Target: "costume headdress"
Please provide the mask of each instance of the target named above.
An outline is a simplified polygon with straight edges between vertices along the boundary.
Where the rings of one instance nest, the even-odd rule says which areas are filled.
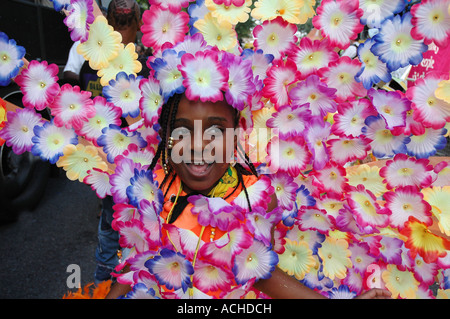
[[[116,204],[114,226],[121,234],[121,244],[134,250],[127,261],[132,271],[117,279],[134,287],[128,297],[186,297],[207,297],[211,291],[220,291],[219,297],[241,297],[248,293],[253,282],[268,277],[276,265],[308,286],[330,297],[352,297],[371,287],[384,287],[400,298],[433,297],[429,285],[439,282],[438,297],[448,297],[450,186],[448,162],[432,156],[445,147],[450,113],[449,69],[425,73],[423,78],[395,90],[385,84],[397,78],[402,68],[419,65],[428,49],[446,50],[450,33],[450,8],[446,0],[427,0],[411,4],[396,0],[379,3],[362,0],[303,0],[257,0],[233,0],[177,1],[151,0],[149,9],[143,13],[142,43],[155,51],[147,63],[151,70],[149,78],[138,77],[134,51],[120,45],[120,37],[101,16],[92,18],[92,0],[53,1],[56,8],[68,10],[67,24],[74,40],[81,40],[79,51],[102,76],[105,97],[92,99],[77,87],[56,85],[55,68],[46,62],[33,61],[23,69],[24,49],[0,32],[0,85],[7,85],[13,77],[24,93],[24,108],[8,114],[0,135],[16,153],[29,151],[64,168],[68,177],[91,185],[100,197],[112,195]],[[247,192],[254,210],[250,211],[243,196],[238,196],[232,205],[219,198],[194,197],[190,199],[201,224],[217,227],[234,235],[206,243],[190,232],[173,228],[158,217],[164,201],[151,172],[147,170],[159,142],[157,122],[162,106],[171,96],[182,93],[190,100],[215,101],[224,99],[240,112],[245,127],[254,129],[248,141],[251,146],[249,156],[263,175]],[[248,41],[254,48],[241,47],[235,27],[248,19],[258,20]],[[118,127],[120,115],[144,119],[127,128]],[[35,111],[47,107],[51,109],[53,121],[44,123]],[[310,20],[315,28],[307,35],[299,32],[296,26]],[[279,208],[267,214],[267,203],[275,192]],[[358,38],[356,56],[346,56],[341,51],[352,47]],[[260,128],[275,132],[262,143]],[[274,246],[270,243],[271,228],[275,223]],[[100,158],[96,148],[102,148],[108,158]],[[170,240],[161,241],[162,232],[169,234]],[[371,29],[372,38],[362,31]]]

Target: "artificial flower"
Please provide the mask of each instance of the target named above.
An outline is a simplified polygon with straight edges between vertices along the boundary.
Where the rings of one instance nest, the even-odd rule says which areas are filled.
[[[152,5],[159,5],[162,9],[166,10],[167,9],[177,11],[181,10],[183,8],[187,8],[192,0],[149,0],[149,4]]]
[[[327,215],[326,211],[313,207],[304,207],[299,209],[298,215],[298,219],[302,221],[298,228],[301,230],[315,230],[323,234],[327,234],[335,228],[335,223],[334,219],[331,215]]]
[[[363,185],[359,184],[357,187],[349,186],[349,189],[345,196],[351,209],[352,209],[358,227],[365,233],[370,234],[378,231],[377,229],[388,226],[390,211],[382,207],[377,203],[376,198],[370,190],[367,190]]]
[[[0,98],[0,131],[6,124],[6,119],[7,121],[6,114],[6,102]],[[0,146],[4,145],[5,141],[5,140],[0,137]]]
[[[190,4],[188,8],[189,18],[190,33],[191,35],[200,34],[198,30],[194,26],[195,22],[200,19],[204,19],[205,15],[209,13],[211,11],[206,7],[205,0],[199,0],[194,3]],[[245,0],[243,0],[244,3]]]
[[[16,41],[8,38],[6,34],[0,31],[0,86],[7,86],[12,79],[18,75],[20,70],[24,64],[23,58],[25,54],[25,49],[21,46],[17,45]]]
[[[450,103],[450,80],[444,81],[446,80],[443,80],[438,83],[438,87],[435,91],[435,94],[436,98],[437,98],[446,102],[446,103]]]
[[[425,0],[416,4],[411,7],[411,13],[413,17],[411,21],[414,26],[411,31],[412,38],[419,40],[424,39],[425,44],[435,43],[439,47],[447,47],[448,43],[448,39],[450,36],[450,15],[446,9],[448,5],[448,2],[444,0]]]
[[[355,187],[359,184],[364,184],[365,188],[370,190],[377,198],[382,195],[387,191],[386,186],[383,182],[383,178],[379,174],[380,168],[375,165],[371,166],[364,164],[359,165],[351,166],[346,167],[347,174],[348,184]]]
[[[377,1],[365,0],[360,0],[360,8],[365,12],[361,18],[361,23],[368,26],[370,28],[380,28],[382,24],[385,20],[394,16],[394,15],[403,11],[405,7],[405,2],[401,0],[381,0]]]
[[[328,67],[321,70],[320,76],[324,78],[328,87],[336,89],[336,102],[342,102],[353,99],[356,96],[362,97],[366,96],[367,92],[362,83],[356,82],[355,77],[361,69],[361,64],[358,59],[351,59],[347,56],[343,56],[336,62],[331,62]]]
[[[445,186],[450,185],[450,163],[446,161],[443,161],[438,163],[434,166],[433,173],[434,171],[436,177],[433,182],[432,185],[434,187],[441,187]]]
[[[80,41],[81,43],[86,41],[89,35],[88,31],[89,29],[89,25],[94,22],[93,5],[93,0],[71,0],[70,3],[71,10],[69,12],[67,16],[64,20],[64,23],[67,25],[70,32],[70,36],[73,42]]]
[[[117,125],[117,126],[121,125],[121,119],[122,111],[120,108],[109,102],[107,102],[105,98],[101,96],[96,96],[93,100],[93,106],[96,111],[94,116],[88,119],[88,121],[84,122],[80,130],[77,130],[77,133],[93,143],[96,146],[98,146],[97,141],[98,137],[102,136],[102,131],[105,127],[109,127],[110,124]]]
[[[351,0],[352,1],[334,0],[323,0],[317,9],[317,15],[313,17],[312,22],[315,28],[321,30],[322,37],[329,37],[331,47],[337,47],[341,49],[345,49],[350,45],[350,41],[355,39],[359,33],[363,31],[364,26],[360,23],[360,19],[363,14],[363,10],[359,8],[359,1]]]
[[[212,13],[212,17],[218,19],[219,23],[222,21],[229,21],[232,25],[236,25],[238,23],[242,23],[246,22],[249,18],[249,14],[251,10],[250,7],[253,1],[249,0],[245,0],[244,4],[240,6],[220,4],[216,4],[213,0],[206,0],[205,4],[208,9]]]
[[[103,199],[107,196],[111,196],[111,186],[109,182],[109,175],[108,173],[97,168],[93,168],[92,170],[86,172],[89,174],[83,179],[83,183],[91,186],[91,189],[95,191],[98,197]]]
[[[352,162],[358,159],[361,160],[365,158],[370,150],[370,140],[363,136],[359,137],[342,137],[335,139],[331,139],[327,140],[328,147],[330,159],[340,165],[344,165],[348,162]]]
[[[25,69],[16,77],[15,82],[19,85],[21,90],[24,95],[22,101],[25,107],[32,108],[36,108],[36,110],[42,110],[52,103],[59,90],[58,77],[59,67],[55,64],[48,64],[46,60],[40,63],[36,60],[32,60],[26,69]]]
[[[299,136],[295,138],[284,140],[274,136],[270,141],[267,147],[268,153],[267,161],[269,168],[272,172],[280,171],[284,171],[288,173],[293,177],[298,176],[303,168],[304,170],[309,163],[311,158],[311,153],[309,152],[303,137]]]
[[[439,230],[446,235],[450,237],[450,211],[449,206],[450,196],[450,186],[445,186],[441,187],[425,188],[420,190],[424,196],[424,200],[430,204],[432,208],[433,215],[437,218]]]
[[[378,242],[380,246],[378,252],[378,257],[387,264],[406,265],[407,261],[405,258],[402,258],[402,252],[403,252],[402,248],[404,244],[403,240],[393,237],[386,236],[382,236]]]
[[[314,7],[316,4],[316,0],[303,0],[302,6],[300,8],[300,12],[298,16],[299,22],[299,24],[305,24],[309,21],[307,20],[311,18],[316,14]]]
[[[389,83],[392,77],[385,63],[372,53],[371,49],[375,42],[373,39],[369,39],[360,44],[357,51],[358,57],[362,64],[361,70],[356,74],[355,78],[357,82],[362,82],[365,89],[369,90],[373,85],[380,82]]]
[[[189,100],[196,100],[200,99],[203,102],[207,101],[216,102],[224,99],[222,91],[228,87],[228,70],[222,66],[218,61],[218,56],[216,52],[209,50],[204,52],[199,51],[194,55],[187,53],[182,56],[179,69],[183,76],[184,77],[183,84],[186,89],[185,93]]]
[[[300,242],[292,241],[286,238],[285,251],[279,255],[279,262],[278,267],[289,275],[294,277],[298,280],[302,280],[305,276],[315,264],[315,260],[312,255],[312,252],[305,241]]]
[[[300,210],[304,207],[311,207],[315,206],[316,202],[316,200],[311,194],[305,185],[301,185],[296,191],[296,195],[295,200],[296,210]]]
[[[139,208],[139,203],[145,199],[154,204],[157,211],[161,210],[163,203],[163,193],[158,187],[157,183],[154,182],[153,177],[153,172],[149,170],[139,170],[141,171],[135,169],[134,176],[130,180],[130,185],[127,187],[126,192],[129,199],[129,203]]]
[[[139,83],[143,76],[136,76],[132,74],[128,75],[122,71],[117,74],[115,80],[111,80],[109,85],[103,88],[103,93],[108,102],[112,103],[116,106],[122,108],[122,117],[126,117],[129,116],[135,119],[140,113],[139,104],[141,96],[141,92],[139,88]]]
[[[204,292],[221,290],[219,291],[228,291],[232,285],[234,277],[233,273],[228,269],[222,266],[216,265],[206,260],[199,260],[195,262],[194,270],[193,283],[195,287]]]
[[[155,290],[151,288],[147,288],[147,286],[143,283],[138,283],[134,285],[133,286],[130,292],[129,292],[125,295],[120,297],[120,299],[158,299],[155,294]]]
[[[414,111],[413,114],[414,120],[422,123],[426,127],[437,129],[444,127],[446,122],[450,121],[450,104],[442,100],[436,98],[435,93],[434,93],[438,87],[439,83],[443,80],[448,79],[448,75],[441,75],[430,73],[423,79],[418,79],[415,83],[415,85],[409,88],[406,93],[407,98],[411,100],[411,106]]]
[[[410,108],[411,103],[408,99],[402,96],[401,92],[392,92],[381,90],[377,90],[372,88],[368,92],[368,96],[378,113],[382,116],[386,123],[386,128],[390,130],[394,129],[396,127],[400,127],[405,125],[406,117],[406,113]]]
[[[148,126],[155,124],[160,114],[164,99],[162,95],[162,91],[158,81],[152,77],[142,79],[139,84],[139,88],[141,92],[141,97],[139,101],[139,107],[141,115],[144,119],[144,123]]]
[[[411,35],[412,26],[411,21],[412,17],[409,12],[402,15],[396,15],[392,18],[385,20],[381,26],[380,32],[373,37],[374,43],[371,50],[381,61],[385,63],[390,71],[394,71],[410,64],[413,65],[417,65],[422,61],[424,52],[427,51],[427,46],[421,41],[413,39]]]
[[[251,246],[236,256],[232,270],[235,276],[235,279],[238,284],[243,284],[252,279],[266,279],[270,277],[272,272],[278,263],[278,255],[260,241],[254,240]]]
[[[70,7],[70,0],[51,0],[49,1],[53,3],[53,6],[55,11],[60,11],[64,9],[66,9]]]
[[[436,154],[437,150],[444,149],[447,144],[447,140],[445,136],[448,130],[444,129],[439,129],[425,128],[425,133],[421,135],[414,135],[410,137],[410,142],[406,146],[408,155],[414,156],[418,159],[423,158],[427,158]]]
[[[431,263],[436,262],[438,258],[445,256],[450,248],[450,241],[444,237],[438,236],[432,233],[425,224],[412,217],[411,216],[406,226],[400,233],[408,238],[405,243],[406,248],[408,248],[412,258],[415,258],[417,254],[421,256],[426,263]]]
[[[89,61],[89,65],[92,69],[97,70],[107,67],[109,63],[109,61],[117,57],[121,45],[122,37],[120,33],[114,30],[112,26],[109,25],[106,19],[103,15],[98,15],[90,26],[88,39],[84,42],[79,44],[77,47],[77,52],[82,55],[85,59]]]
[[[308,173],[317,179],[312,183],[319,188],[320,192],[326,192],[330,191],[339,193],[344,191],[345,186],[347,181],[345,169],[343,166],[331,161],[329,161],[322,169],[318,170],[314,170]]]
[[[82,182],[84,178],[88,175],[88,171],[96,168],[105,171],[107,170],[107,165],[101,158],[98,154],[97,150],[94,146],[90,145],[86,146],[82,144],[72,145],[74,144],[67,144],[63,149],[63,153],[64,155],[60,157],[56,163],[57,167],[62,167],[66,172],[67,178],[74,181],[75,180]]]
[[[228,104],[229,104],[241,112],[245,108],[247,100],[253,95],[256,89],[253,82],[252,63],[250,60],[243,60],[234,54],[228,53],[223,53],[221,64],[228,69],[229,74],[228,83],[228,90],[225,91],[225,98]]]
[[[292,177],[287,174],[283,172],[278,172],[270,175],[271,184],[275,191],[276,196],[279,207],[289,210],[293,208],[297,190],[299,186],[294,182]]]
[[[55,164],[58,160],[61,155],[62,157],[64,147],[68,144],[78,144],[78,139],[76,134],[73,129],[68,129],[64,127],[58,127],[54,125],[53,121],[49,122],[45,121],[42,126],[36,125],[33,130],[34,134],[32,138],[33,145],[31,149],[32,154],[40,157],[44,160],[48,160],[51,164]]]
[[[349,249],[351,253],[350,260],[351,258],[353,268],[356,272],[360,274],[364,274],[367,270],[370,265],[375,262],[375,257],[370,253],[369,248],[367,243],[362,242],[360,243],[357,242],[349,245]]]
[[[121,72],[124,72],[129,75],[134,75],[134,76],[142,70],[141,62],[137,61],[138,57],[134,43],[130,43],[125,46],[123,44],[120,46],[119,53],[116,58],[111,60],[107,67],[101,69],[96,73],[100,78],[100,84],[106,87],[111,80],[116,80],[116,76]]]
[[[199,19],[194,23],[194,27],[200,31],[208,45],[213,46],[217,46],[218,49],[224,51],[233,52],[237,44],[237,35],[234,29],[232,24],[228,21],[219,21],[213,17],[211,12],[207,13],[203,19]]]
[[[340,194],[336,192],[326,192],[328,193],[322,195],[316,202],[319,209],[321,209],[325,210],[327,214],[335,218],[338,216],[339,212],[340,209],[343,208],[344,203],[343,203],[341,194]]]
[[[412,185],[421,188],[425,188],[432,184],[433,179],[431,173],[433,167],[429,163],[429,159],[415,159],[414,157],[410,157],[405,154],[396,154],[393,159],[388,160],[384,166],[380,170],[380,176],[383,177],[388,189],[392,189],[401,186],[405,186]]]
[[[399,297],[409,299],[415,298],[418,290],[419,283],[414,277],[413,273],[407,270],[401,271],[398,266],[394,265],[387,265],[387,269],[382,272],[382,278],[385,283],[386,287],[392,294],[392,298],[397,298]]]
[[[277,130],[278,134],[281,139],[288,139],[292,137],[303,136],[307,126],[308,121],[310,120],[310,116],[311,112],[303,107],[292,105],[287,104],[280,107],[276,112],[272,113],[272,117],[268,119],[266,123],[267,127]]]
[[[335,113],[337,108],[337,104],[334,100],[336,96],[336,89],[328,87],[325,83],[321,82],[319,77],[316,75],[310,75],[303,81],[298,82],[296,86],[289,91],[289,95],[293,105],[299,105],[307,104],[312,116],[325,116],[329,113]]]
[[[410,138],[404,135],[393,135],[392,131],[386,128],[386,123],[384,119],[381,115],[376,116],[370,115],[372,116],[367,117],[365,121],[366,126],[362,128],[362,133],[364,133],[366,137],[370,139],[372,143],[370,143],[373,155],[378,158],[391,157],[399,153],[406,153],[406,144],[410,142]]]
[[[309,118],[311,119],[308,122],[308,127],[305,135],[305,139],[308,147],[313,157],[312,158],[313,169],[318,170],[322,169],[325,166],[329,159],[329,152],[327,147],[325,143],[326,139],[330,136],[331,124],[323,120],[323,118],[319,116]]]
[[[297,0],[292,1],[286,0],[259,0],[254,3],[254,8],[251,13],[252,17],[263,22],[276,19],[279,17],[292,24],[300,24],[301,22],[299,17],[300,15],[300,9],[303,4],[301,1]]]
[[[115,160],[116,167],[114,173],[110,175],[111,190],[114,202],[117,204],[128,203],[127,188],[131,184],[130,179],[134,177],[135,168],[139,171],[142,169],[142,164],[136,163],[132,160],[127,158],[123,158]]]
[[[182,40],[188,29],[189,16],[186,12],[174,9],[175,8],[164,9],[159,5],[152,5],[149,10],[145,10],[142,16],[143,25],[140,27],[143,34],[141,42],[147,47],[152,47],[154,51],[158,51],[161,47],[161,46],[167,42],[174,44]]]
[[[137,147],[139,146],[133,143],[128,145],[128,147],[122,154],[118,156],[116,160],[120,160],[123,158],[128,158],[132,160],[133,162],[141,164],[143,168],[147,169],[150,165],[153,159],[155,154],[155,150],[152,148],[150,149]]]
[[[294,47],[297,40],[295,33],[297,32],[297,28],[295,24],[291,24],[280,17],[274,18],[276,19],[264,21],[261,25],[258,25],[253,29],[254,43],[255,50],[262,49],[265,54],[272,54],[275,60],[282,57]]]
[[[307,37],[302,37],[299,44],[293,48],[289,55],[297,65],[297,67],[301,74],[302,80],[312,74],[316,74],[323,68],[327,67],[330,63],[335,62],[339,59],[339,55],[334,51],[330,45],[328,38],[324,38],[321,40],[312,40]]]
[[[352,266],[352,262],[350,258],[351,253],[348,247],[348,242],[344,239],[336,239],[331,237],[327,237],[318,250],[318,255],[322,261],[324,275],[328,277],[332,280],[336,278],[341,279],[345,278],[347,272],[347,268],[349,268]]]
[[[142,148],[146,146],[146,143],[143,139],[138,132],[130,133],[116,125],[110,123],[109,127],[105,127],[102,131],[102,135],[97,139],[97,144],[101,147],[103,147],[103,151],[107,154],[107,159],[109,163],[114,163],[116,157],[121,154],[127,149],[129,145],[133,143]]]
[[[80,130],[86,121],[95,116],[95,110],[91,96],[91,92],[85,91],[81,91],[79,86],[72,87],[70,84],[63,84],[59,93],[55,98],[53,102],[49,107],[51,109],[51,113],[54,118],[55,125],[60,127],[73,128],[76,130]]]
[[[406,116],[405,125],[402,127],[396,127],[391,131],[395,135],[402,135],[400,134],[409,135],[421,135],[425,133],[425,127],[422,122],[420,122],[414,119],[414,115],[413,115],[415,111],[411,109],[406,112]]]
[[[274,58],[274,56],[270,54],[267,54],[260,49],[256,50],[248,49],[244,49],[241,54],[242,60],[247,60],[248,59],[252,61],[252,70],[254,78],[259,77],[259,79],[264,79],[266,72]]]
[[[132,219],[131,221],[121,222],[117,222],[116,226],[120,235],[119,239],[119,243],[121,247],[132,248],[136,249],[136,253],[141,253],[149,250],[149,240],[148,238],[150,234],[149,230],[145,228],[141,221],[136,219]]]
[[[164,98],[166,99],[175,94],[176,93],[182,93],[185,91],[185,87],[183,85],[183,78],[181,72],[178,68],[178,65],[181,64],[181,55],[183,54],[177,53],[175,50],[167,49],[162,52],[162,58],[157,58],[152,62],[150,62],[150,65],[155,72],[155,77],[159,82]]]
[[[281,60],[274,61],[272,65],[267,72],[267,77],[263,80],[264,84],[262,91],[263,96],[269,99],[274,105],[276,109],[284,105],[289,103],[289,91],[292,85],[298,81],[300,73],[298,71],[296,65],[292,59],[288,58],[285,61]]]
[[[274,192],[274,189],[271,184],[269,177],[264,175],[255,183],[247,188],[248,198],[244,193],[240,193],[232,202],[233,206],[237,206],[247,213],[250,209],[248,206],[248,201],[250,201],[251,207],[259,206],[266,210],[271,200],[271,196]]]
[[[42,125],[44,120],[42,119],[41,115],[37,113],[32,109],[22,109],[18,108],[15,112],[9,111],[6,114],[7,121],[4,127],[0,131],[0,137],[6,141],[6,145],[12,148],[13,152],[18,155],[22,154],[22,153],[31,151],[33,144],[32,139],[34,135],[34,131],[33,130],[36,125]]]
[[[280,219],[279,210],[275,209],[267,213],[262,207],[256,207],[246,214],[246,224],[251,233],[254,234],[254,238],[267,246],[270,246],[272,237],[272,232],[273,226],[277,224]]]
[[[340,285],[338,288],[334,287],[331,290],[328,294],[328,298],[331,299],[352,299],[356,297],[356,293],[355,292],[350,290],[348,286],[344,285]]]
[[[436,276],[437,276],[438,272],[438,267],[437,263],[426,263],[423,258],[418,255],[416,255],[415,259],[413,262],[413,268],[412,268],[414,275],[415,278],[421,283],[428,285],[428,286],[434,284]]]
[[[341,103],[338,104],[337,109],[337,113],[334,114],[333,118],[334,122],[331,129],[332,133],[338,136],[350,136],[357,137],[362,134],[362,129],[365,125],[365,119],[371,115],[377,116],[377,113],[371,104],[369,100],[365,99],[359,99],[359,100]]]

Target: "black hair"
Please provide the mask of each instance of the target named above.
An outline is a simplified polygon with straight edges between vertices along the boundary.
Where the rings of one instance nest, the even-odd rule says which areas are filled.
[[[140,14],[140,8],[135,0],[112,0],[109,4],[107,12],[107,17],[108,23],[114,27],[114,29],[121,29],[130,26],[134,21],[139,26]]]
[[[176,94],[171,97],[168,100],[162,107],[160,116],[157,123],[160,125],[160,141],[154,157],[148,169],[153,170],[160,158],[163,164],[166,162],[166,156],[170,156],[171,149],[167,149],[167,142],[168,138],[167,134],[173,130],[176,115],[180,101],[183,95],[181,94]],[[244,162],[250,170],[249,172],[244,166],[239,163],[234,164],[238,178],[238,183],[233,190],[225,199],[232,195],[241,184],[245,193],[249,210],[251,211],[251,205],[246,186],[244,185],[243,175],[250,175],[252,174],[258,178],[258,174],[255,167],[238,142],[237,152],[239,156],[244,159]],[[172,168],[168,165],[167,169],[167,173],[164,178],[159,187],[161,190],[168,181],[168,185],[163,197],[166,197],[167,193],[175,179],[176,175]],[[234,126],[237,127],[240,119],[239,111],[235,110],[235,119]],[[166,155],[166,149],[168,153]]]

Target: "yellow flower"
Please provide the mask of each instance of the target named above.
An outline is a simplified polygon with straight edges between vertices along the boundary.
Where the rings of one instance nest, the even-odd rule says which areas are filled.
[[[443,187],[437,187],[422,189],[421,191],[424,196],[424,200],[428,202],[431,206],[433,215],[438,219],[438,225],[441,232],[450,237],[450,186],[445,186]]]
[[[122,39],[121,33],[114,31],[112,26],[108,25],[106,18],[102,16],[98,16],[91,25],[90,27],[88,40],[78,45],[77,52],[82,55],[85,59],[89,61],[89,65],[92,69],[97,70],[107,67],[109,61],[117,57]]]
[[[217,19],[219,23],[223,21],[228,21],[232,24],[235,25],[240,22],[242,23],[248,20],[251,9],[249,8],[252,4],[252,0],[245,0],[245,2],[241,7],[237,7],[232,4],[229,6],[225,6],[224,4],[218,5],[212,0],[206,0],[205,5],[212,14],[213,17]]]
[[[416,297],[416,293],[418,290],[419,283],[414,277],[413,273],[409,271],[400,271],[396,265],[391,264],[387,265],[387,270],[383,271],[382,278],[385,283],[386,288],[392,293],[392,298],[398,298],[398,297],[411,299]]]
[[[327,237],[318,250],[318,256],[322,259],[323,267],[323,274],[333,280],[336,278],[342,279],[346,277],[347,267],[352,267],[352,263],[350,258],[351,252],[348,248],[348,242],[344,239],[339,239],[335,238]]]
[[[82,144],[75,145],[69,144],[64,147],[63,151],[64,155],[56,162],[57,167],[62,167],[66,172],[67,178],[73,181],[78,180],[82,183],[84,178],[88,175],[87,171],[96,168],[107,172],[108,167],[106,163],[100,157],[97,150],[94,146],[90,145],[86,146]]]
[[[288,275],[293,276],[298,280],[302,280],[307,272],[315,265],[315,261],[312,255],[312,252],[309,248],[306,242],[300,242],[292,241],[286,238],[285,250],[283,254],[279,255],[279,268],[286,272]]]
[[[446,290],[440,289],[438,289],[437,292],[436,299],[450,299],[450,289],[444,289]],[[450,14],[450,9],[449,11]],[[448,7],[450,8],[450,6]]]
[[[279,16],[288,22],[294,24],[298,24],[302,23],[300,17],[300,9],[304,4],[303,0],[259,0],[254,3],[255,8],[252,10],[251,15],[254,19],[260,20],[262,22],[274,19]]]
[[[303,4],[300,9],[300,12],[298,16],[299,22],[300,20],[299,24],[305,24],[308,20],[308,19],[313,17],[315,15],[315,11],[313,7],[315,5],[316,1],[314,0],[303,0]]]
[[[448,103],[450,103],[450,80],[442,80],[438,85],[438,87],[435,92],[435,96],[439,99],[444,101]]]
[[[215,46],[220,50],[232,52],[237,44],[237,35],[234,29],[232,24],[228,21],[223,21],[219,22],[216,18],[213,17],[211,12],[207,13],[203,19],[199,19],[194,23],[194,27],[198,29],[202,34],[204,38],[208,45]]]
[[[348,182],[349,184],[356,187],[359,183],[360,184],[364,185],[366,189],[370,190],[377,198],[387,191],[386,186],[383,182],[383,178],[379,174],[380,168],[376,166],[370,166],[366,164],[346,167]]]
[[[112,79],[116,79],[116,75],[120,72],[124,72],[128,75],[132,74],[135,75],[142,70],[142,66],[138,60],[138,55],[136,51],[134,43],[129,43],[125,48],[123,44],[120,45],[119,53],[117,57],[110,61],[107,67],[100,69],[97,73],[98,76],[101,77],[100,82],[102,86],[107,86]]]

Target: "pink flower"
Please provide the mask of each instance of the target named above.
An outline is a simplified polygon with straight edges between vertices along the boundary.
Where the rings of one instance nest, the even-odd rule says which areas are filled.
[[[301,79],[305,79],[312,74],[317,74],[323,68],[327,67],[332,62],[336,62],[339,58],[338,53],[334,51],[327,38],[320,40],[312,40],[307,37],[303,37],[300,41],[299,45],[294,47],[293,51],[289,55],[297,65],[298,70],[301,74]]]
[[[189,2],[192,2],[192,0],[149,0],[149,4],[152,5],[157,5],[161,7],[161,9],[167,10],[165,9],[167,9],[175,11],[180,11],[182,7],[183,8],[187,8],[189,6]]]
[[[289,210],[293,208],[296,195],[296,191],[299,186],[294,182],[292,177],[287,174],[283,172],[277,172],[279,173],[269,175],[270,181],[271,179],[271,184],[275,191],[276,196],[279,207]]]
[[[144,252],[149,249],[149,236],[150,234],[148,230],[144,228],[143,224],[140,220],[132,219],[134,220],[123,222],[117,222],[116,225],[120,234],[119,243],[121,247],[134,248],[140,253]]]
[[[337,96],[336,101],[341,102],[355,99],[355,96],[362,97],[366,96],[367,92],[362,83],[356,82],[355,77],[361,69],[361,62],[356,58],[352,60],[347,56],[343,56],[336,62],[331,62],[328,68],[322,69],[320,76],[325,79],[325,81],[329,87],[337,90],[336,95]]]
[[[261,206],[256,208],[246,214],[246,224],[249,230],[254,234],[254,238],[262,242],[267,246],[270,246],[272,236],[272,232],[273,226],[277,224],[281,217],[279,213],[278,215],[279,210],[275,209],[270,212],[266,212]]]
[[[358,137],[341,137],[337,139],[329,139],[327,142],[329,146],[328,148],[330,155],[330,159],[337,163],[344,166],[347,162],[351,162],[359,159],[361,160],[365,158],[370,150],[370,140],[363,136]]]
[[[279,135],[281,139],[287,139],[291,137],[299,136],[303,136],[308,122],[310,118],[310,111],[304,107],[285,105],[280,107],[277,111],[273,113],[271,118],[267,120],[266,125],[271,128],[278,129]]]
[[[342,135],[357,137],[362,134],[361,130],[365,125],[365,120],[368,116],[373,115],[378,115],[369,101],[365,99],[360,99],[346,103],[340,103],[337,108],[338,112],[334,116],[334,122],[332,126],[332,133],[339,136],[344,136]]]
[[[71,10],[67,16],[64,20],[64,22],[68,27],[72,41],[77,41],[84,42],[88,39],[89,35],[89,25],[93,23],[95,18],[93,12],[93,0],[71,0],[70,3]]]
[[[442,75],[432,73],[428,73],[426,77],[427,78],[419,79],[415,82],[415,85],[409,88],[406,93],[406,97],[412,102],[411,106],[414,111],[413,114],[414,120],[421,123],[426,127],[430,127],[436,129],[442,128],[446,123],[450,121],[450,104],[442,100],[436,98],[434,93],[438,87],[439,82],[448,79],[448,74]]]
[[[299,222],[299,229],[304,231],[311,230],[315,230],[322,234],[326,234],[327,235],[329,231],[335,230],[335,220],[332,216],[327,214],[325,210],[312,207],[304,207],[299,210],[298,216]]]
[[[411,22],[413,26],[411,33],[412,37],[417,40],[424,39],[424,43],[429,45],[433,42],[440,47],[447,47],[450,34],[450,15],[448,11],[448,1],[444,0],[424,0],[414,5],[411,9],[412,18]]]
[[[276,109],[284,105],[289,103],[289,97],[288,93],[291,85],[292,85],[299,80],[300,74],[297,70],[295,62],[292,59],[288,58],[285,61],[281,60],[274,61],[272,65],[267,72],[267,76],[264,80],[264,86],[262,90],[263,96],[269,99],[274,105]]]
[[[228,70],[221,65],[218,60],[218,53],[211,50],[203,51],[199,51],[194,55],[187,53],[182,56],[181,61],[181,65],[178,67],[184,78],[183,84],[186,89],[185,93],[189,100],[196,100],[200,99],[203,102],[208,101],[215,102],[223,100],[223,93],[221,92],[228,88],[228,79],[229,75]]]
[[[385,182],[388,189],[392,189],[401,186],[406,186],[410,185],[425,188],[430,186],[433,180],[431,173],[433,166],[429,164],[429,159],[416,159],[403,154],[396,154],[394,158],[386,162],[386,165],[381,168],[379,174],[384,178],[383,182]]]
[[[111,186],[109,182],[109,174],[104,171],[94,167],[92,170],[87,171],[88,175],[83,179],[83,183],[90,185],[92,190],[94,190],[99,198],[104,198],[108,195],[111,196]]]
[[[391,130],[395,127],[402,127],[405,125],[406,117],[406,113],[410,108],[411,103],[407,98],[403,97],[403,94],[399,91],[395,92],[391,92],[382,90],[376,90],[372,88],[368,91],[368,95],[373,105],[380,115],[382,116],[386,123],[386,128]]]
[[[333,162],[329,161],[322,170],[314,170],[309,173],[317,179],[313,182],[320,190],[320,192],[330,192],[328,191],[337,192],[343,192],[347,184],[346,171],[344,167]]]
[[[337,108],[337,104],[334,100],[336,97],[336,89],[328,87],[325,83],[321,82],[319,77],[316,75],[310,75],[303,81],[298,82],[296,86],[289,91],[289,95],[293,105],[302,105],[308,103],[312,116],[325,116],[329,113],[335,113]]]
[[[427,225],[432,225],[431,214],[431,207],[429,203],[424,200],[423,195],[418,189],[417,187],[409,185],[409,186],[398,186],[395,191],[386,192],[382,195],[386,201],[385,207],[391,211],[390,220],[390,225],[401,230],[403,229],[410,216],[414,217]]]
[[[323,120],[323,118],[319,116],[316,116],[309,119],[307,131],[305,134],[305,138],[308,148],[313,156],[312,161],[314,170],[319,170],[323,168],[329,160],[329,156],[327,147],[325,143],[326,139],[330,136],[331,124]]]
[[[168,42],[175,44],[183,40],[184,36],[188,31],[189,16],[186,12],[170,8],[167,10],[163,9],[162,6],[156,5],[152,5],[149,9],[144,11],[142,18],[143,24],[141,28],[142,33],[143,31],[142,42],[146,47],[152,47],[155,51],[159,50],[164,43]]]
[[[48,65],[47,61],[42,61],[40,64],[37,60],[32,60],[27,68],[22,70],[22,71],[15,79],[16,83],[20,86],[21,90],[24,95],[22,101],[25,107],[32,108],[36,108],[36,110],[42,110],[52,103],[59,90],[58,77],[59,67],[55,64]]]
[[[266,54],[272,54],[275,60],[276,59],[282,58],[286,53],[291,51],[295,45],[297,38],[295,35],[297,28],[295,24],[289,23],[280,17],[278,17],[272,20],[266,20],[261,24],[256,26],[253,31],[255,50],[261,49]]]
[[[90,98],[92,92],[80,91],[80,87],[76,86],[73,87],[69,84],[64,84],[61,88],[59,95],[57,95],[53,103],[50,105],[51,113],[54,117],[54,124],[59,127],[65,126],[67,128],[73,128],[76,130],[80,130],[86,121],[95,116],[96,111],[93,105],[93,101]]]
[[[336,46],[341,49],[346,49],[350,44],[350,40],[354,40],[359,33],[363,31],[364,27],[360,22],[360,19],[363,15],[363,10],[359,8],[359,0],[323,0],[317,10],[317,15],[313,17],[312,23],[316,29],[320,29],[323,37],[328,37],[330,40],[330,46]]]

